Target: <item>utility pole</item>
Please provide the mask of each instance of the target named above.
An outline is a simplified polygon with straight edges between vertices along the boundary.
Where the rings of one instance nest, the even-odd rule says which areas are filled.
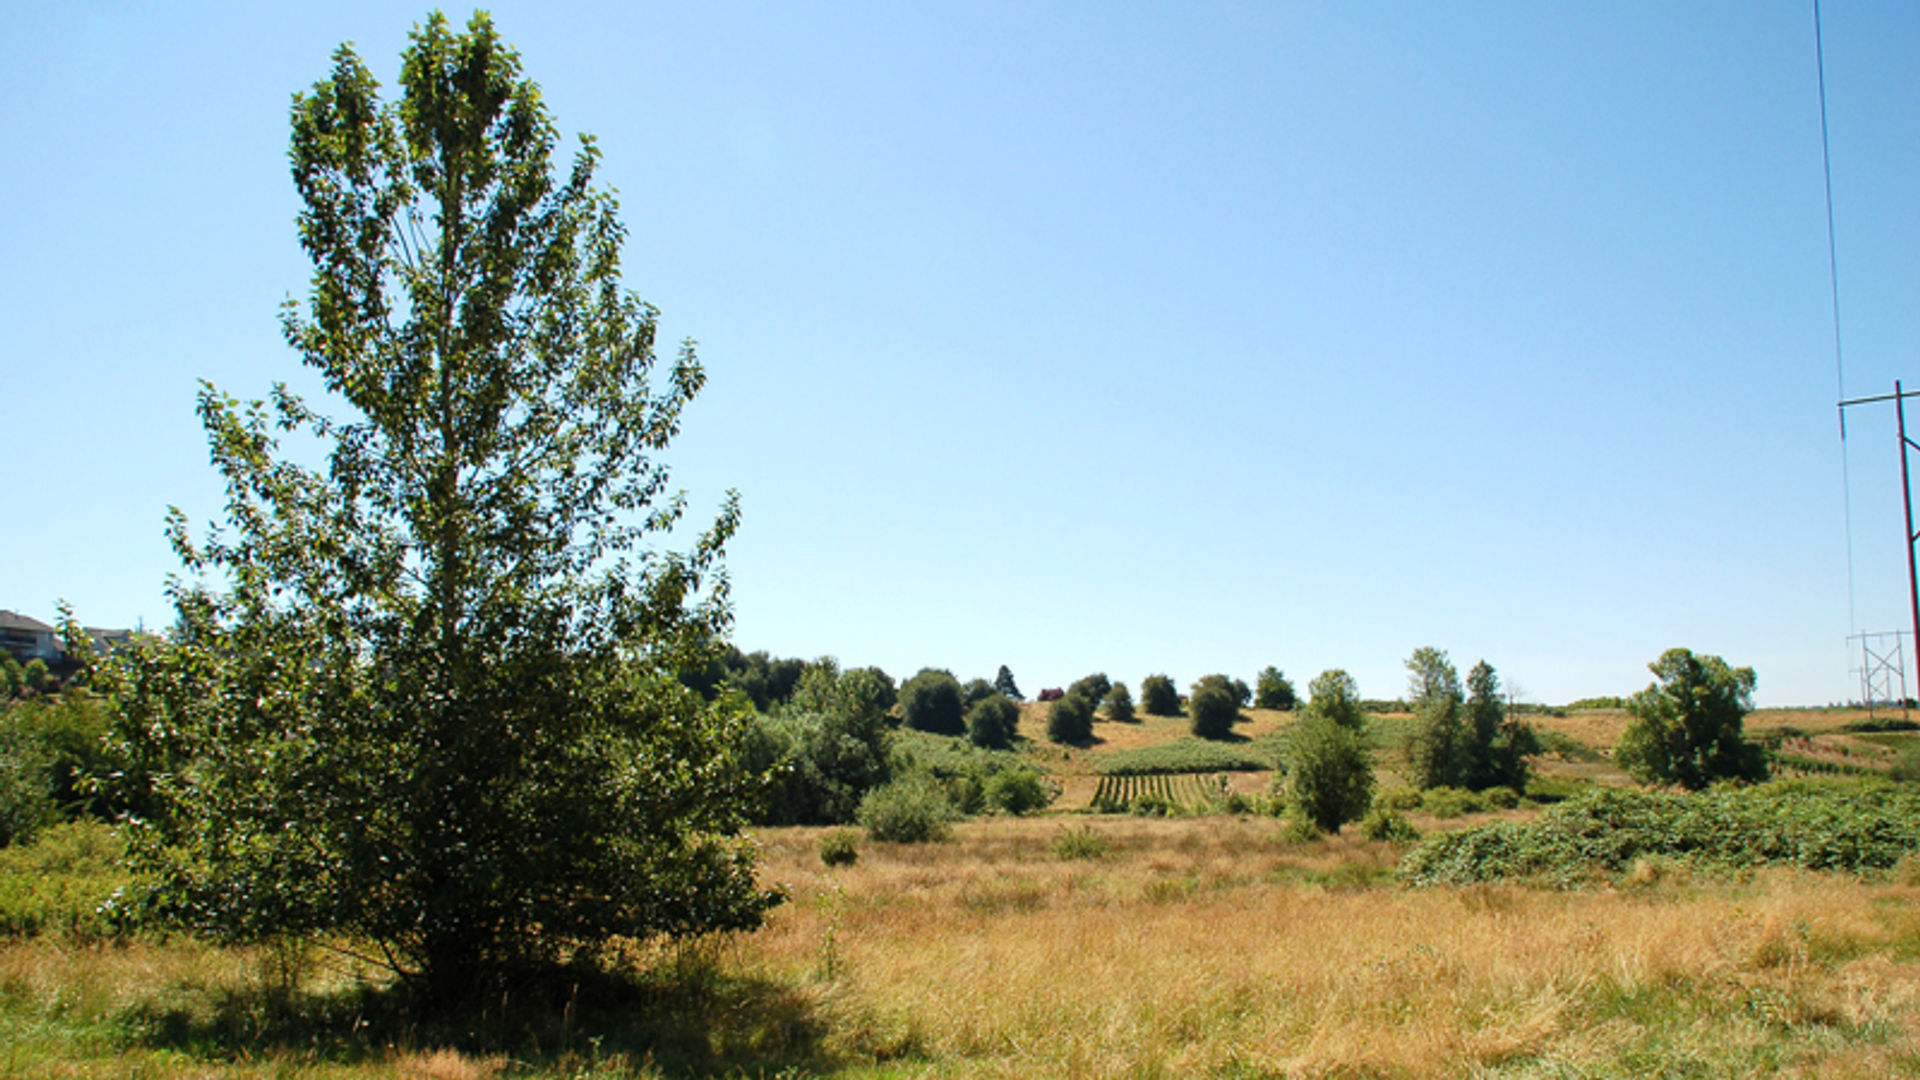
[[[1920,445],[1907,435],[1904,417],[1904,400],[1910,396],[1920,396],[1920,391],[1909,393],[1904,391],[1900,380],[1895,380],[1894,393],[1839,401],[1844,432],[1844,408],[1891,400],[1895,403],[1899,444],[1904,512],[1904,536],[1909,574],[1909,592],[1912,640],[1915,644],[1916,651],[1920,651],[1920,557],[1916,553],[1915,543],[1920,541],[1920,533],[1915,533],[1909,459],[1910,451],[1920,450]],[[1903,689],[1905,681],[1903,670],[1902,677]],[[1904,697],[1901,705],[1905,711]]]

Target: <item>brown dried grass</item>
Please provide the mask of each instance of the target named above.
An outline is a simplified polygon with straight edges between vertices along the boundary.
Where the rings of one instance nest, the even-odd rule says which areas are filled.
[[[1729,1063],[1784,1039],[1808,1066],[1800,1075],[1879,1076],[1920,1060],[1920,915],[1914,886],[1778,873],[1743,884],[1705,885],[1655,866],[1616,890],[1558,893],[1503,887],[1413,891],[1377,882],[1394,852],[1347,836],[1300,846],[1280,842],[1277,823],[1261,819],[1104,820],[1086,820],[1111,846],[1105,859],[1064,861],[1049,852],[1059,819],[970,823],[951,844],[911,848],[867,844],[858,865],[834,875],[819,867],[807,829],[766,835],[767,872],[791,886],[795,897],[744,950],[751,963],[788,979],[815,980],[833,1050],[854,1060],[939,1062],[939,1075],[1182,1076],[1236,1071],[1277,1076],[1460,1076],[1524,1061],[1603,1069],[1657,1043],[1676,1056]],[[1873,1031],[1872,1038],[1835,1038],[1844,1031]]]

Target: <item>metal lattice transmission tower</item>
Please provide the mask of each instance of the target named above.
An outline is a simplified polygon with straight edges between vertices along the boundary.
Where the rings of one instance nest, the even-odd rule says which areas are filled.
[[[1872,718],[1876,707],[1897,707],[1905,719],[1908,715],[1909,696],[1904,669],[1904,631],[1854,634],[1848,641],[1859,643],[1860,666],[1857,670],[1860,679],[1861,699]]]

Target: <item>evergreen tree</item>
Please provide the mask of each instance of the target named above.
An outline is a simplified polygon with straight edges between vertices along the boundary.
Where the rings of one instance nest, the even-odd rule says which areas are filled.
[[[1019,702],[1024,700],[1024,696],[1018,688],[1013,675],[1008,666],[1003,664],[999,668],[993,684],[996,691],[1004,695],[1012,701]]]

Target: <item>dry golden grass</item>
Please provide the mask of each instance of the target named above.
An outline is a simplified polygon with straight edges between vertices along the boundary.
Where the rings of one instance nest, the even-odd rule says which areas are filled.
[[[945,845],[862,844],[858,863],[832,872],[818,862],[819,829],[763,831],[764,874],[792,891],[762,932],[705,943],[714,979],[772,988],[799,1010],[793,1056],[775,1046],[767,1075],[789,1062],[806,1073],[876,1077],[1505,1077],[1765,1074],[1833,1078],[1920,1075],[1920,869],[1884,882],[1780,872],[1741,881],[1696,880],[1675,864],[1643,863],[1616,888],[1564,893],[1512,887],[1406,890],[1386,880],[1396,851],[1346,835],[1308,844],[1285,843],[1270,818],[1049,818],[970,821]],[[204,1009],[263,979],[263,956],[182,943],[78,948],[31,940],[0,947],[0,1076],[485,1080],[494,1077],[669,1076],[637,1050],[602,1058],[459,1052],[415,1041],[348,1058],[304,1052],[295,1044],[200,1053],[111,1034],[127,1014]],[[712,1039],[773,1030],[751,994],[718,997]],[[1070,830],[1105,844],[1098,858],[1062,858],[1054,844]]]
[[[1780,873],[1745,884],[1698,884],[1651,865],[1622,890],[1559,894],[1516,888],[1414,891],[1366,881],[1392,863],[1392,851],[1344,837],[1301,847],[1280,843],[1272,821],[1209,818],[1170,820],[1098,819],[1086,823],[1112,846],[1106,858],[1068,861],[1050,853],[1060,820],[990,821],[965,825],[954,843],[927,847],[866,846],[856,866],[831,875],[818,864],[810,829],[766,834],[767,873],[791,886],[795,898],[761,935],[738,944],[737,962],[815,985],[833,1052],[896,1075],[1068,1076],[1243,1075],[1437,1077],[1564,1067],[1603,1076],[1639,1055],[1700,1064],[1716,1075],[1752,1060],[1786,1061],[1781,1075],[1883,1077],[1920,1063],[1920,888]]]

